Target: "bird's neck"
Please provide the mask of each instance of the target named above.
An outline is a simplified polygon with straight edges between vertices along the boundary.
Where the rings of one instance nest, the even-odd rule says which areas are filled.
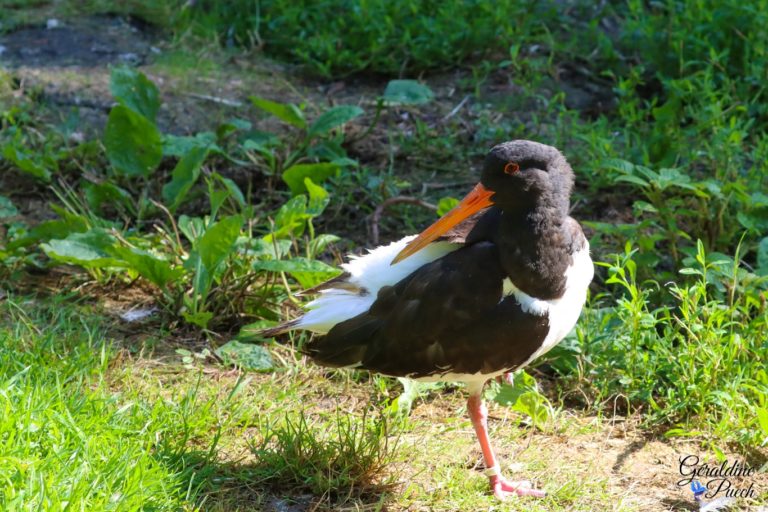
[[[499,247],[502,267],[515,286],[529,295],[542,299],[551,299],[560,297],[565,289],[565,271],[570,262],[568,247],[564,239],[563,226],[567,218],[561,208],[541,205],[530,210],[514,212],[504,212],[501,217],[497,233],[497,243]]]

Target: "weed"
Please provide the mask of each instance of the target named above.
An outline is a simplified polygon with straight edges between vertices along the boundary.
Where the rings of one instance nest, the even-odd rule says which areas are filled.
[[[664,292],[674,300],[673,304],[650,310],[648,297],[656,283],[638,284],[634,250],[627,246],[625,253],[606,266],[610,276],[606,283],[618,286],[624,294],[614,307],[592,307],[579,329],[581,345],[580,381],[599,402],[621,394],[632,406],[645,410],[647,425],[676,424],[675,428],[667,430],[667,435],[684,435],[709,431],[719,439],[748,444],[761,444],[765,437],[757,419],[768,397],[765,362],[761,355],[768,330],[768,311],[752,287],[765,286],[768,282],[739,267],[738,259],[708,255],[699,240],[695,260],[680,273],[697,277],[690,285],[670,284]]]
[[[392,489],[397,476],[382,470],[393,462],[396,452],[397,439],[390,439],[387,417],[369,418],[366,413],[360,418],[353,418],[337,411],[335,418],[321,422],[310,422],[302,412],[295,420],[287,416],[282,423],[268,427],[260,444],[252,446],[264,470],[263,478],[278,481],[280,486],[302,486],[317,495],[328,495],[338,497],[338,493],[363,495],[372,493],[379,494]]]

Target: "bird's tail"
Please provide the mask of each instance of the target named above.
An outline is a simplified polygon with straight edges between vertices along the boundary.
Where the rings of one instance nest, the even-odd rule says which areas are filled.
[[[273,337],[286,332],[295,328],[298,324],[301,318],[298,318],[293,320],[268,328],[262,330],[258,332],[259,335],[265,337]]]

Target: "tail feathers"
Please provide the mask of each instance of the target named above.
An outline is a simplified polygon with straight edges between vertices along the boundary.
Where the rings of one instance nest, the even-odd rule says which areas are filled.
[[[327,290],[345,290],[354,293],[362,294],[367,293],[364,289],[357,285],[350,282],[351,275],[349,272],[345,272],[340,275],[311,288],[302,291],[297,294],[297,296],[305,296],[314,295]]]
[[[376,350],[378,346],[370,346],[366,343],[372,339],[381,328],[381,321],[369,315],[360,315],[349,320],[337,324],[328,335],[315,339],[306,347],[308,355],[317,362],[325,366],[338,367],[356,367],[360,366],[369,350]]]
[[[259,335],[265,337],[273,337],[284,333],[297,327],[298,323],[299,325],[300,318],[292,320],[273,327],[264,329],[259,331]]]

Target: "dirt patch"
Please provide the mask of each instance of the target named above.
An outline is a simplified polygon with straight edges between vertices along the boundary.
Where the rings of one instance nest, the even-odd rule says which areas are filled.
[[[566,510],[606,510],[679,511],[699,510],[689,486],[678,483],[685,478],[680,472],[681,457],[691,456],[698,457],[699,465],[721,466],[722,460],[696,440],[667,439],[651,436],[642,430],[635,418],[618,417],[611,419],[601,419],[566,410],[560,413],[548,431],[527,432],[519,427],[519,416],[507,408],[491,403],[489,409],[492,438],[503,468],[515,478],[526,478],[543,484],[547,490],[565,501],[572,494],[577,496]],[[455,464],[464,458],[467,468],[482,471],[482,456],[470,428],[445,430],[445,425],[462,421],[463,393],[436,395],[432,401],[415,406],[411,418],[420,425],[413,430],[414,446],[419,453],[412,458],[414,466],[423,463],[431,466],[421,474],[407,474],[414,468],[406,468],[403,480],[431,488],[434,468],[447,464]],[[757,470],[752,475],[729,478],[732,489],[754,489],[754,499],[739,499],[736,510],[761,511],[768,493],[768,475],[761,469],[768,459],[768,452],[762,451],[758,454],[733,452],[722,444],[723,455],[728,465],[746,462]],[[697,478],[712,489],[718,487],[717,478],[704,475]],[[440,445],[451,447],[447,453],[440,454]],[[568,487],[577,488],[579,492],[569,491]],[[723,490],[716,497],[726,496]]]

